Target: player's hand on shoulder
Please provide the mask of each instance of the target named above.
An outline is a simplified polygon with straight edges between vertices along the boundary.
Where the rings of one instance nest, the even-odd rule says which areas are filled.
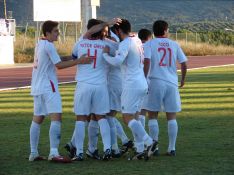
[[[109,46],[105,46],[104,50],[103,48],[103,53],[105,53],[109,54],[110,50],[110,47]]]
[[[93,58],[92,57],[88,57],[87,54],[85,54],[81,56],[78,60],[78,64],[89,64],[93,62]]]

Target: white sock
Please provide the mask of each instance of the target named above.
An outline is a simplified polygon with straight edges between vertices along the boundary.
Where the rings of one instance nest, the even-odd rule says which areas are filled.
[[[98,138],[99,131],[99,127],[98,122],[94,120],[90,120],[88,127],[88,138],[89,136],[88,147],[89,151],[93,153],[97,148]]]
[[[146,132],[142,125],[137,121],[134,119],[132,119],[128,124],[128,126],[131,130],[133,134],[133,135],[137,136],[136,140],[137,139],[139,143],[142,142],[143,142],[148,146],[152,144],[153,142],[152,140]]]
[[[70,143],[71,141],[72,146],[75,147],[75,127],[73,133]]]
[[[80,155],[78,154],[83,153],[83,149],[85,134],[85,122],[83,121],[76,121],[75,134],[75,143],[76,151],[76,155]]]
[[[121,140],[123,145],[124,144],[127,143],[129,140],[123,129],[122,125],[121,124],[116,117],[115,119],[114,117],[116,127],[117,135]]]
[[[143,127],[145,128],[145,116],[143,115],[139,115],[139,119]]]
[[[40,124],[35,123],[37,122],[32,121],[30,129],[30,143],[31,153],[34,154],[38,154],[38,146],[40,134]]]
[[[102,135],[102,140],[104,147],[104,151],[108,149],[111,149],[111,140],[110,131],[110,127],[107,121],[107,119],[103,118],[99,120],[98,123],[100,127],[101,137]]]
[[[59,121],[51,121],[50,130],[49,129],[50,145],[50,155],[55,155],[55,156],[59,155],[58,150],[59,145],[60,141],[61,133],[61,122]]]
[[[158,123],[157,119],[151,119],[148,121],[149,133],[150,136],[153,140],[158,141],[159,129]]]
[[[112,150],[118,150],[119,148],[118,149],[117,138],[117,133],[115,123],[114,117],[110,116],[107,116],[107,120],[109,124],[110,128],[111,142],[111,146]]]
[[[170,150],[175,150],[175,147],[178,130],[178,127],[176,119],[172,119],[174,120],[169,120],[168,123],[168,133],[169,141],[168,152],[172,151]]]

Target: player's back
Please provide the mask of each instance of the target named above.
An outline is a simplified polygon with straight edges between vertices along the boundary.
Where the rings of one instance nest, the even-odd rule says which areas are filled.
[[[150,69],[149,76],[150,79],[153,78],[161,79],[177,85],[178,81],[177,71],[177,67],[176,65],[177,61],[180,63],[185,62],[187,59],[179,45],[174,41],[171,40],[167,38],[155,38],[145,44],[144,50],[145,52],[145,58],[147,58],[151,59]]]
[[[129,38],[126,38],[120,43],[120,47],[118,48],[124,47],[128,48],[128,53],[126,58],[121,66],[121,68],[123,75],[123,87],[132,88],[145,88],[147,87],[147,83],[144,75],[143,68],[143,61],[144,57],[143,54],[143,50],[141,40],[137,37],[127,37]]]
[[[79,58],[83,55],[85,54],[88,56],[93,57],[93,62],[90,64],[78,65],[78,67],[76,75],[76,80],[79,82],[83,82],[91,84],[106,84],[107,82],[107,69],[105,59],[104,61],[102,54],[104,46],[105,48],[106,42],[102,40],[95,40],[83,39],[83,40],[77,43],[75,47],[76,47],[77,54]]]

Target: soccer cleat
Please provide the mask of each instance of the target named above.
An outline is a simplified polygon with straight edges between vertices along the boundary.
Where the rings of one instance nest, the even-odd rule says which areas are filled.
[[[112,150],[108,149],[104,152],[103,159],[104,160],[110,160],[112,158],[111,155],[111,151]]]
[[[145,160],[148,160],[150,156],[154,154],[154,153],[158,148],[158,142],[157,141],[153,141],[153,143],[149,146],[146,148],[145,153]]]
[[[112,150],[111,152],[112,158],[120,158],[121,156],[121,152],[118,150]]]
[[[39,156],[38,152],[37,154],[33,154],[31,153],[29,157],[29,161],[32,162],[32,161],[36,161],[47,160],[43,157]]]
[[[127,143],[123,144],[121,149],[121,153],[124,154],[131,148],[133,148],[133,144],[134,146],[133,141],[129,140]]]
[[[171,151],[166,153],[167,156],[176,156],[176,151],[175,150],[171,150]]]
[[[81,153],[77,156],[76,154],[72,159],[72,161],[83,161],[84,160],[83,155],[83,153]]]
[[[87,150],[86,153],[87,157],[99,160],[101,160],[101,158],[98,153],[98,152],[97,148],[93,153],[91,151]]]
[[[137,153],[139,152],[135,152],[134,156],[130,159],[133,160],[141,160],[145,158],[145,153],[143,152]]]
[[[71,163],[71,159],[70,158],[58,155],[49,155],[48,160],[52,162],[59,163]]]
[[[67,143],[64,147],[69,154],[70,159],[71,158],[75,157],[76,153],[76,149],[72,144],[70,141],[69,143]]]

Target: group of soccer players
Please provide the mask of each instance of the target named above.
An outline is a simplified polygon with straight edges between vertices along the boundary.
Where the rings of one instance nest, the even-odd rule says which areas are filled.
[[[132,159],[143,159],[148,160],[150,156],[159,154],[158,143],[159,128],[157,120],[158,116],[158,112],[164,111],[167,115],[169,143],[167,153],[170,156],[176,156],[175,147],[178,129],[176,118],[176,113],[181,110],[181,105],[178,87],[178,79],[176,65],[177,60],[181,65],[181,87],[183,87],[187,68],[186,63],[187,59],[182,50],[177,43],[167,38],[168,36],[168,24],[164,21],[156,21],[153,26],[154,40],[150,30],[144,29],[140,30],[137,36],[131,33],[131,25],[127,19],[115,18],[108,22],[104,22],[96,19],[90,19],[87,26],[87,31],[74,46],[71,56],[61,57],[58,55],[53,42],[57,41],[59,33],[58,28],[58,23],[53,21],[47,21],[43,24],[42,29],[44,36],[38,43],[35,49],[35,54],[31,88],[31,94],[34,98],[34,115],[30,130],[30,144],[31,152],[29,157],[29,161],[41,160],[45,159],[38,154],[38,145],[40,133],[40,125],[48,114],[51,118],[51,122],[49,134],[50,138],[50,152],[48,160],[56,162],[63,162],[80,161],[84,160],[84,150],[85,128],[88,127],[88,147],[86,151],[86,156],[100,160],[107,160],[120,157],[130,149],[135,150]],[[58,88],[58,82],[56,74],[56,68],[61,69],[73,66],[77,65],[77,72],[75,78],[77,82],[76,89],[74,93],[74,112],[76,116],[75,128],[71,139],[65,147],[69,153],[70,158],[60,155],[58,149],[60,141],[62,110],[61,97]],[[124,123],[128,126],[132,133],[133,141],[127,137],[120,123],[115,117],[118,111],[122,113]],[[102,138],[103,148],[103,156],[99,155],[97,147],[99,130]],[[148,114],[148,121],[149,135],[146,131],[145,124],[145,115]],[[122,148],[118,147],[117,136],[122,140]]]

